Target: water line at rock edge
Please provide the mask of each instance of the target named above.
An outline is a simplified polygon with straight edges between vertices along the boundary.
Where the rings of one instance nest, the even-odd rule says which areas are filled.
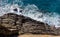
[[[4,6],[2,5],[0,7],[0,16],[4,16],[2,15],[9,13],[14,13],[19,15],[23,15],[31,18],[35,20],[40,21],[46,23],[50,25],[55,25],[55,27],[60,27],[60,15],[57,15],[59,14],[52,12],[54,13],[48,13],[50,12],[44,13],[41,11],[39,9],[36,5],[32,4],[27,4],[29,5],[24,6],[22,1],[18,2],[21,4],[19,6],[18,3],[15,3],[19,1],[14,1],[14,3],[13,4],[9,4],[9,3],[4,4]],[[17,11],[14,11],[14,9],[17,9]],[[1,4],[3,4],[3,3],[4,2],[0,3]]]

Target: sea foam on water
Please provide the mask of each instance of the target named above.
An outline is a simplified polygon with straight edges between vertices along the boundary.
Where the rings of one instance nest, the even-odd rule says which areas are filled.
[[[8,3],[3,6],[3,5],[0,6],[0,16],[4,16],[2,15],[9,13],[14,13],[18,15],[23,15],[27,17],[29,17],[37,21],[40,21],[48,24],[49,25],[55,25],[55,27],[60,27],[60,15],[57,14],[53,12],[54,13],[48,13],[50,12],[44,13],[41,11],[39,11],[39,9],[36,5],[32,4],[27,4],[29,5],[24,6],[20,0],[21,5],[17,5],[19,4],[17,3],[10,4]],[[4,2],[0,3],[1,4],[4,4],[2,3]],[[18,2],[17,0],[16,2]],[[25,8],[22,8],[23,7]],[[17,10],[14,10],[15,9]],[[20,10],[21,10],[21,11],[20,12]]]

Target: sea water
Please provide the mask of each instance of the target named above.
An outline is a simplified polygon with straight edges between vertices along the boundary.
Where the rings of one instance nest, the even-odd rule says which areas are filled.
[[[59,14],[60,10],[60,0],[0,0],[0,16],[4,16],[2,15],[9,13],[14,13],[19,15],[23,15],[27,17],[29,17],[37,21],[40,21],[48,24],[49,25],[55,25],[55,27],[60,27],[60,12]],[[14,9],[17,9],[17,11],[14,11]],[[22,10],[22,12],[19,11]]]

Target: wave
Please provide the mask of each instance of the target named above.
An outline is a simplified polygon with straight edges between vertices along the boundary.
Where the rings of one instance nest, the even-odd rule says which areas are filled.
[[[11,1],[10,3],[6,3],[8,2],[8,0],[4,2],[2,1],[0,1],[0,16],[4,16],[2,15],[9,13],[14,13],[19,15],[23,15],[31,18],[37,21],[40,21],[46,23],[50,25],[55,25],[55,27],[60,27],[60,15],[54,12],[48,13],[50,12],[46,12],[44,13],[40,10],[39,9],[36,5],[32,4],[29,4],[25,6],[21,0],[14,0],[11,5]],[[19,1],[20,1],[20,2],[19,3]],[[14,10],[15,9],[17,10]]]

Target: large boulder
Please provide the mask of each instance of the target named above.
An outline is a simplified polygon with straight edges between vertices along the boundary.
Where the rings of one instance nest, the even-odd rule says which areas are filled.
[[[56,26],[51,26],[46,23],[45,23],[31,19],[31,18],[21,15],[13,14],[14,13],[9,13],[7,14],[2,15],[4,16],[0,16],[0,33],[8,35],[18,33],[20,34],[25,33],[38,34],[51,34],[58,35],[58,33],[55,27]]]

